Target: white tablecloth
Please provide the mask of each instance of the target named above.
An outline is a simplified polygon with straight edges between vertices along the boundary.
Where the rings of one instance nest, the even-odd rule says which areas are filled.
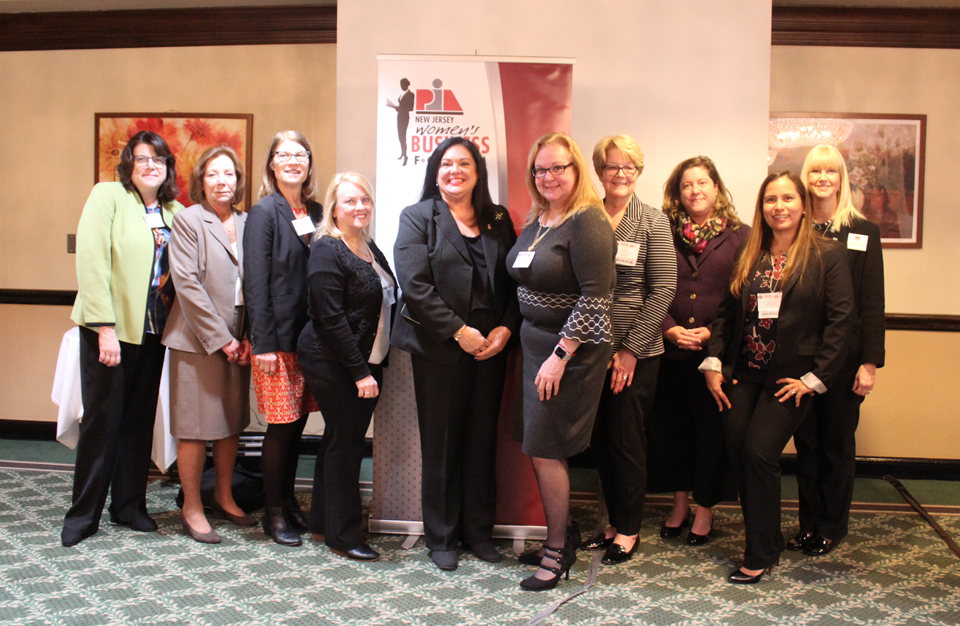
[[[75,327],[64,334],[57,362],[52,394],[52,401],[59,406],[57,425],[57,441],[72,449],[76,447],[79,436],[79,426],[83,413],[80,381],[79,328]],[[169,420],[169,368],[167,352],[165,355],[161,380],[153,438],[152,459],[159,469],[165,473],[176,459],[177,440],[170,435]]]

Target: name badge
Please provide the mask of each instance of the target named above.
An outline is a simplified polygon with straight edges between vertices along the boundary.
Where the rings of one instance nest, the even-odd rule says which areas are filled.
[[[866,251],[869,237],[868,235],[849,233],[848,236],[847,245],[848,249],[860,251]]]
[[[636,266],[641,244],[635,243],[618,241],[618,247],[615,261],[617,265]]]
[[[782,300],[782,292],[776,292],[772,293],[762,293],[758,294],[758,310],[760,319],[774,319],[778,318],[780,308]]]
[[[389,287],[383,290],[383,297],[385,300],[387,306],[392,306],[396,301],[396,297],[395,295],[396,291],[394,287]]]
[[[147,213],[143,216],[146,223],[149,228],[153,229],[166,227],[161,213]]]
[[[535,253],[536,252],[530,251],[520,251],[517,256],[512,267],[515,268],[528,268],[532,263]]]
[[[298,235],[303,236],[313,233],[316,229],[316,227],[309,216],[304,217],[293,220],[292,223]]]

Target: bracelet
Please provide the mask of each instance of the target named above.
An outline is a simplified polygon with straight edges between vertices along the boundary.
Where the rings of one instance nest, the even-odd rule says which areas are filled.
[[[467,328],[467,327],[466,323],[453,335],[453,339],[458,343],[462,335]]]

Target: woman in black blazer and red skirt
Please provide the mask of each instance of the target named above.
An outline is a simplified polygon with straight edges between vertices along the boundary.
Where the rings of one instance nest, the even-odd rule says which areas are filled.
[[[324,535],[326,543],[334,553],[356,560],[376,560],[380,555],[369,546],[361,534],[361,502],[358,486],[359,473],[365,445],[365,435],[380,393],[383,365],[388,352],[392,306],[395,301],[396,283],[384,256],[370,237],[370,224],[374,211],[373,193],[368,181],[358,173],[343,173],[334,177],[325,196],[327,209],[312,244],[308,269],[310,321],[299,336],[298,351],[303,372],[324,417],[325,430],[316,461],[310,519],[310,532]]]
[[[746,529],[746,548],[742,566],[728,576],[729,583],[748,584],[759,582],[765,570],[777,563],[785,543],[780,528],[781,481],[779,459],[782,451],[813,405],[813,394],[823,394],[834,384],[845,361],[854,306],[845,252],[838,244],[818,236],[812,229],[808,212],[805,216],[803,183],[793,172],[781,171],[770,174],[760,188],[752,229],[735,264],[728,291],[714,321],[707,357],[699,368],[705,373],[707,385],[723,415],[724,436],[734,476],[739,478],[739,491]]]
[[[847,534],[854,482],[856,449],[855,432],[859,421],[860,405],[873,388],[876,369],[883,366],[885,351],[885,310],[883,262],[879,226],[867,220],[853,205],[847,169],[841,153],[831,145],[820,145],[810,151],[805,160],[801,176],[806,186],[806,199],[812,211],[814,229],[845,247],[849,260],[856,313],[848,356],[835,385],[815,400],[814,408],[794,437],[798,459],[799,514],[800,530],[788,543],[788,548],[812,556],[821,556],[830,552]]]
[[[322,212],[322,206],[312,200],[316,186],[309,141],[297,131],[282,131],[273,137],[264,165],[260,202],[251,208],[244,230],[244,299],[249,320],[254,384],[259,408],[268,424],[263,443],[262,460],[266,506],[262,529],[276,542],[283,545],[301,545],[300,532],[308,530],[294,493],[294,484],[299,457],[300,438],[309,413],[319,409],[305,385],[296,354],[298,336],[307,322],[307,264],[310,242]]]

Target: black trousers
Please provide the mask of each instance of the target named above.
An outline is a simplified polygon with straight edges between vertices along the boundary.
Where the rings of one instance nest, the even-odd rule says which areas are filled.
[[[454,550],[459,540],[471,544],[490,541],[494,522],[496,499],[496,478],[495,471],[497,426],[505,373],[505,354],[501,353],[490,359],[479,362],[465,352],[455,366],[440,365],[412,354],[412,366],[417,404],[422,460],[422,511],[426,545],[430,550]]]
[[[785,545],[780,525],[781,479],[780,457],[783,450],[813,405],[813,398],[803,397],[799,409],[792,399],[782,403],[773,394],[781,387],[770,388],[760,383],[740,382],[736,385],[724,384],[724,390],[733,407],[723,411],[724,434],[733,473],[739,480],[740,497],[746,530],[746,546],[743,567],[753,570],[766,568],[776,562]]]
[[[713,507],[720,501],[737,500],[737,487],[729,471],[726,448],[724,444],[721,414],[705,383],[704,375],[697,368],[702,358],[696,355],[681,361],[661,358],[657,387],[652,413],[646,420],[648,475],[648,492],[692,491],[694,500],[701,506]]]
[[[815,533],[834,541],[842,540],[848,533],[849,515],[855,479],[856,433],[863,397],[852,392],[856,371],[840,374],[826,394],[816,396],[813,408],[793,437],[797,449],[800,527],[804,531]]]
[[[362,519],[361,500],[358,482],[365,446],[365,436],[379,398],[359,398],[356,384],[349,371],[338,363],[319,364],[301,353],[300,363],[307,383],[317,402],[325,423],[323,438],[318,450],[315,466],[309,525],[310,532],[325,534],[325,544],[332,548],[345,551],[359,547],[365,541],[360,531]],[[369,368],[381,390],[383,382],[383,366],[370,364]]]
[[[615,394],[610,388],[613,369],[607,371],[592,435],[591,444],[596,460],[610,523],[621,535],[632,536],[640,532],[647,481],[646,451],[647,445],[644,423],[652,408],[657,381],[659,356],[637,360],[632,385]]]
[[[108,367],[99,362],[99,337],[96,331],[80,326],[80,360],[81,392],[84,412],[80,426],[75,468],[72,505],[65,516],[64,530],[68,532],[92,534],[98,527],[109,490],[112,498],[109,512],[113,522],[128,522],[146,515],[146,484],[149,468],[157,401],[165,349],[158,335],[145,334],[141,345],[120,342],[121,362],[117,367]]]

